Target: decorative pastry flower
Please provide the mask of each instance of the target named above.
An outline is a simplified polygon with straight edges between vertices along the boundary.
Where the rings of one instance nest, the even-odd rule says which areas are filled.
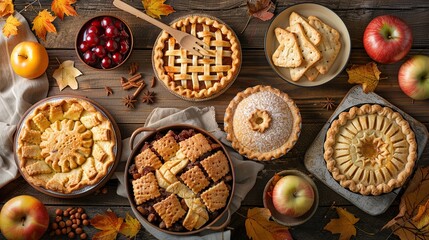
[[[376,137],[374,133],[365,133],[359,140],[356,146],[357,154],[357,162],[362,162],[362,166],[368,166],[366,165],[376,166],[380,167],[384,165],[383,161],[389,153],[387,148],[387,144],[383,141],[381,137]]]
[[[272,120],[270,115],[269,115],[268,111],[258,109],[253,112],[248,120],[251,129],[258,132],[262,133],[270,127],[271,120]]]

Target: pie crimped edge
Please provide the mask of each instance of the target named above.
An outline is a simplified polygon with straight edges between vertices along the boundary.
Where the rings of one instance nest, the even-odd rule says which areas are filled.
[[[232,100],[228,106],[225,113],[224,122],[225,124],[224,129],[227,134],[227,140],[231,141],[233,148],[243,155],[250,159],[254,159],[262,161],[269,161],[280,157],[284,155],[294,146],[298,139],[300,134],[302,121],[299,109],[291,98],[285,93],[277,89],[270,86],[259,85],[252,87],[250,87],[243,91],[238,93]],[[268,91],[280,97],[287,105],[292,115],[293,120],[292,121],[291,132],[287,141],[280,147],[268,152],[258,152],[245,146],[239,141],[235,135],[233,127],[233,121],[236,108],[241,101],[251,95],[263,91]]]
[[[391,192],[394,189],[402,186],[413,172],[414,166],[417,159],[417,144],[414,132],[407,121],[397,112],[388,107],[384,107],[377,104],[365,104],[359,107],[353,107],[346,111],[339,114],[338,119],[334,120],[327,132],[324,147],[324,157],[328,171],[329,171],[334,179],[342,186],[353,192],[359,193],[363,195],[378,195]],[[387,182],[376,185],[365,185],[352,179],[341,171],[337,166],[337,160],[334,158],[336,141],[336,136],[339,132],[341,127],[346,125],[348,121],[367,114],[379,116],[383,117],[395,122],[402,131],[408,144],[408,152],[403,169],[396,174],[396,178],[392,178]]]
[[[173,37],[165,31],[162,31],[156,40],[152,54],[152,62],[154,71],[157,76],[166,87],[176,95],[187,100],[207,100],[216,97],[225,91],[234,81],[238,75],[241,67],[241,48],[239,40],[233,30],[225,24],[211,16],[205,15],[189,15],[174,21],[170,26],[176,29],[181,26],[198,23],[207,25],[221,30],[223,36],[227,38],[231,44],[230,48],[232,52],[231,57],[231,69],[227,70],[228,74],[224,76],[212,86],[208,88],[201,89],[198,91],[186,88],[176,84],[175,81],[169,77],[164,68],[164,48],[166,47],[165,42],[168,39]],[[202,59],[200,56],[198,59]]]
[[[120,135],[119,130],[111,115],[99,105],[90,99],[83,98],[79,96],[69,96],[65,95],[60,97],[49,97],[40,101],[27,110],[20,122],[17,130],[15,134],[14,146],[15,158],[19,170],[26,180],[38,190],[46,194],[58,197],[66,198],[86,195],[96,190],[100,186],[107,181],[109,176],[113,173],[113,169],[117,164],[117,157],[120,156],[121,150]],[[98,125],[90,127],[88,130],[92,132],[92,129],[97,132],[96,127],[102,127],[106,129],[110,139],[106,140],[101,140],[104,136],[97,133],[96,139],[93,132],[92,137],[91,156],[85,159],[94,159],[94,148],[96,140],[103,145],[106,154],[102,168],[98,168],[95,177],[87,181],[82,181],[70,187],[59,188],[46,188],[46,181],[38,179],[29,175],[25,167],[26,160],[22,156],[22,147],[25,146],[22,137],[23,132],[25,128],[30,126],[30,122],[34,116],[48,109],[52,106],[65,105],[69,105],[76,103],[81,105],[83,109],[81,115],[84,111],[92,113],[102,122]],[[63,116],[63,120],[68,120]],[[79,167],[83,165],[82,163]]]

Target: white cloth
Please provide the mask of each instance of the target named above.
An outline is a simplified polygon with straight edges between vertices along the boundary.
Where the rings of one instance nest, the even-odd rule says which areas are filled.
[[[190,124],[201,128],[211,133],[219,139],[226,145],[234,167],[236,176],[235,183],[235,192],[230,207],[231,214],[237,210],[240,206],[242,201],[254,185],[259,171],[263,170],[263,165],[254,161],[244,160],[242,156],[230,148],[230,143],[226,139],[226,134],[220,130],[215,119],[215,111],[214,107],[206,107],[202,109],[195,107],[190,107],[183,110],[172,108],[155,108],[148,117],[145,123],[145,127],[157,128],[174,124]],[[142,223],[144,228],[158,239],[184,239],[189,240],[200,239],[211,240],[230,239],[230,231],[220,232],[215,232],[206,230],[195,236],[186,236],[184,237],[167,234],[159,231],[150,225]],[[117,193],[122,196],[126,196],[123,171],[116,174],[121,184],[118,186]],[[123,140],[122,161],[126,161],[130,154],[129,139]],[[135,145],[144,136],[143,132],[134,141]],[[221,224],[225,219],[225,217],[219,220],[220,224],[213,224],[216,226]]]
[[[10,62],[10,55],[14,47],[19,43],[23,41],[38,41],[31,31],[27,22],[21,14],[15,12],[14,15],[22,24],[18,27],[18,35],[7,38],[0,33],[0,123],[0,188],[8,183],[18,176],[18,169],[14,160],[13,147],[13,136],[17,124],[26,110],[34,103],[46,97],[48,92],[49,84],[46,74],[36,79],[30,80],[20,77],[13,72]],[[2,29],[6,21],[0,21],[0,29]]]

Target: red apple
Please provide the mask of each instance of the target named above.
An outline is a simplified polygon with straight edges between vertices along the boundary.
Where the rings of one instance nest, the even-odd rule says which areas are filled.
[[[275,208],[279,213],[292,217],[298,217],[303,215],[308,212],[311,208],[314,202],[315,197],[313,188],[311,184],[305,179],[299,176],[293,175],[288,175],[283,177],[275,184],[272,197],[273,199],[273,204]]]
[[[408,25],[398,17],[390,15],[383,15],[375,18],[369,23],[364,32],[363,39],[364,48],[369,56],[374,60],[380,63],[386,64],[387,63],[394,63],[402,59],[409,51],[411,47],[413,39],[412,36],[412,31]]]
[[[429,99],[429,56],[421,55],[416,55],[409,59],[400,67],[398,75],[398,79],[399,85],[403,92],[410,97],[416,100],[420,100]]]
[[[0,228],[2,233],[6,239],[21,240],[33,240],[40,239],[47,229],[49,224],[49,217],[48,212],[43,203],[36,198],[28,195],[21,195],[11,199],[5,203],[0,212]]]

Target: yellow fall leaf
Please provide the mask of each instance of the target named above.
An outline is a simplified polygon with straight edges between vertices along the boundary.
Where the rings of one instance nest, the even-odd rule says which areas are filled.
[[[133,218],[127,211],[126,219],[125,217],[125,221],[122,225],[119,232],[129,238],[134,238],[137,234],[141,228],[141,225],[139,221],[135,218]]]
[[[393,233],[398,236],[402,240],[414,239],[429,240],[429,167],[422,168],[418,168],[410,181],[406,190],[401,198],[398,215],[388,222],[383,228],[388,228],[392,229]]]
[[[278,239],[289,240],[293,240],[287,227],[280,225],[273,221],[270,221],[271,214],[269,210],[265,208],[253,208],[248,210],[247,217],[245,221],[246,232],[248,237],[254,240],[274,240]]]
[[[74,67],[74,61],[68,60],[66,60],[54,71],[53,76],[56,80],[58,84],[60,91],[62,91],[65,87],[70,86],[70,88],[74,89],[75,91],[78,87],[77,79],[75,78],[83,74],[80,71]]]
[[[58,16],[62,21],[64,17],[64,14],[68,16],[77,16],[77,13],[73,6],[70,6],[75,3],[76,3],[76,0],[53,0],[51,6],[52,11],[54,12],[56,16]]]
[[[172,6],[168,5],[169,4],[164,4],[165,0],[142,0],[142,2],[147,14],[152,17],[155,18],[161,18],[161,15],[165,15],[166,16],[174,12],[176,12],[175,11]]]
[[[18,29],[17,27],[21,25],[21,21],[20,23],[19,20],[12,15],[10,15],[6,20],[6,22],[2,30],[3,33],[5,37],[9,38],[12,34],[12,36],[17,35],[18,31]]]
[[[13,14],[14,10],[14,5],[12,1],[13,0],[2,0],[0,3],[0,17],[2,17],[6,16],[10,14]]]
[[[356,229],[354,225],[356,223],[360,220],[357,218],[352,214],[348,212],[345,208],[337,207],[335,207],[336,210],[339,217],[338,219],[331,219],[331,220],[324,228],[324,229],[329,231],[334,234],[340,234],[340,240],[347,240],[351,238],[352,236],[356,236]]]
[[[49,32],[56,32],[56,28],[55,27],[52,23],[55,19],[56,17],[51,14],[48,10],[44,9],[43,11],[40,11],[33,21],[33,25],[32,30],[34,30],[39,38],[46,40],[46,33]]]
[[[369,62],[368,64],[364,65],[354,65],[350,68],[346,70],[348,74],[349,77],[348,82],[351,84],[361,84],[364,92],[366,93],[373,92],[378,84],[380,77],[381,72],[379,70],[377,66],[374,62]]]

